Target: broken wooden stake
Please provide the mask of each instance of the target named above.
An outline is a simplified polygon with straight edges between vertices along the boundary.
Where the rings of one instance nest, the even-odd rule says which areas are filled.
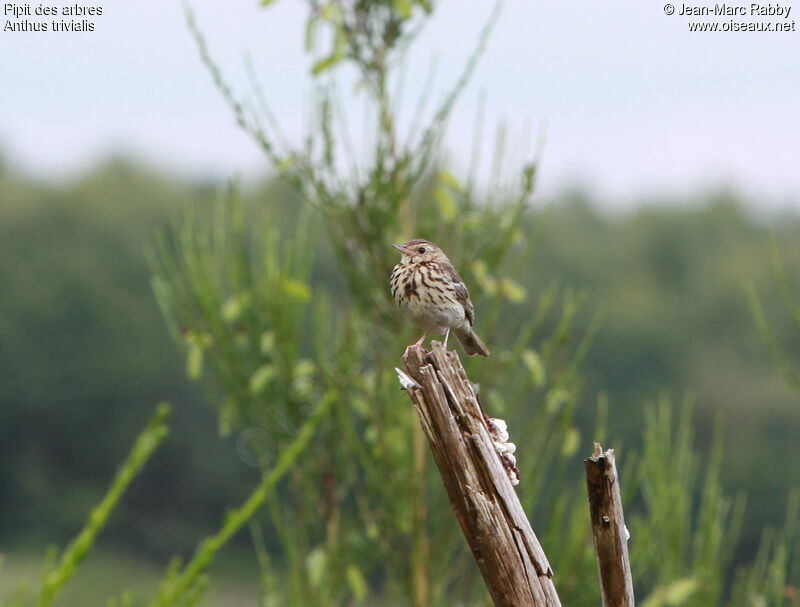
[[[398,370],[398,376],[403,388],[407,390],[416,409],[459,523],[494,602],[497,607],[560,607],[560,602],[553,583],[553,572],[524,512],[512,484],[513,475],[504,464],[491,436],[481,406],[456,353],[446,351],[440,342],[431,342],[431,353],[418,346],[409,347],[404,357],[407,373]]]
[[[613,450],[603,451],[599,443],[595,443],[594,454],[584,461],[586,474],[591,520],[595,549],[604,607],[634,607],[633,586],[627,544],[630,535],[625,525],[618,478]]]

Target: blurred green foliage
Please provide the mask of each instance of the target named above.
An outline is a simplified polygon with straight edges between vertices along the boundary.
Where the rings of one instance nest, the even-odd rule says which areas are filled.
[[[146,262],[139,243],[193,203],[196,225],[213,216],[214,200],[229,197],[224,189],[194,186],[115,162],[69,185],[50,188],[5,172],[0,245],[4,291],[0,350],[7,379],[2,397],[3,545],[42,545],[42,537],[61,541],[74,532],[122,457],[134,429],[143,423],[150,409],[143,397],[179,399],[173,433],[155,467],[146,469],[99,544],[147,550],[150,555],[188,551],[196,538],[214,528],[223,507],[243,499],[255,471],[236,457],[236,442],[243,435],[232,427],[230,439],[218,439],[216,417],[186,385],[186,363],[166,340],[149,291]],[[542,335],[554,334],[557,323],[554,283],[585,286],[590,306],[605,311],[578,375],[582,386],[567,447],[575,456],[564,465],[571,479],[580,478],[579,456],[589,452],[591,439],[600,438],[621,447],[620,467],[631,490],[641,444],[642,407],[660,387],[695,394],[695,447],[701,462],[712,456],[707,447],[717,413],[724,413],[720,429],[725,447],[719,475],[728,495],[748,494],[736,561],[749,561],[762,545],[757,565],[763,569],[789,551],[773,549],[784,532],[761,538],[762,526],[784,527],[787,487],[800,485],[793,466],[798,404],[763,345],[750,316],[742,287],[748,279],[758,288],[773,331],[790,356],[799,351],[792,318],[781,300],[762,295],[776,290],[768,243],[773,232],[785,266],[798,275],[800,220],[786,216],[775,226],[746,214],[733,200],[717,197],[696,208],[648,208],[618,216],[600,214],[574,193],[543,210],[526,213],[522,230],[537,234],[529,251],[515,260],[524,271],[513,274],[529,297],[544,298],[533,310],[551,309],[542,319]],[[563,588],[594,581],[593,562],[585,560],[586,537],[543,524],[554,477],[523,470],[530,500],[540,494],[532,519],[546,546],[561,542],[561,550],[549,551]],[[294,234],[301,217],[293,193],[269,184],[243,190],[241,205],[250,225],[262,225],[259,215],[270,219],[264,233]],[[524,455],[543,448],[526,440],[547,410],[540,398],[501,392],[486,403],[500,416],[520,407],[517,420],[510,420],[523,468],[534,463]],[[304,228],[315,238],[314,259],[304,277],[339,302],[347,302],[346,283],[332,265],[326,235],[313,223]],[[505,342],[526,315],[526,303],[508,304],[496,321],[484,295],[476,305],[494,343]],[[392,414],[406,429],[414,417],[388,379],[386,399],[398,410],[390,412],[355,397],[356,414]],[[537,338],[518,357],[534,385],[549,379]],[[692,247],[692,257],[677,274],[656,271],[664,262],[652,250],[656,242],[672,252]],[[584,532],[582,487],[573,483],[559,499],[578,503],[571,526]],[[256,311],[222,300],[218,309],[230,327]],[[628,508],[634,553],[640,549],[636,520],[647,504],[633,496]],[[296,365],[313,352],[313,337],[305,331],[286,387],[291,391]],[[607,395],[605,436],[595,430],[595,393]],[[266,520],[255,533],[267,542],[262,555],[274,564],[276,544]],[[344,564],[342,578],[350,589],[374,577]],[[691,590],[689,571],[677,568],[674,575],[686,585],[658,584],[664,594]],[[470,279],[476,294],[493,288],[479,269]],[[586,302],[573,321],[578,332],[592,322]],[[52,328],[46,340],[34,343],[30,340],[49,316]],[[254,330],[255,355],[275,344]],[[472,572],[469,558],[447,562],[451,571]],[[358,446],[364,437],[351,435],[342,447]],[[402,327],[400,347],[414,332]],[[274,390],[280,385],[270,379],[261,389]],[[52,264],[46,280],[33,279]],[[380,517],[396,517],[398,504]],[[426,491],[439,492],[435,477]],[[369,331],[345,333],[353,340]],[[204,351],[204,371],[213,364]],[[72,299],[81,314],[64,304]],[[246,399],[253,399],[248,377]],[[259,271],[253,278],[271,280]],[[578,537],[573,546],[564,537]]]
[[[484,46],[498,12],[492,13],[465,67],[439,106],[426,113],[422,99],[409,134],[398,129],[392,72],[434,3],[386,1],[310,3],[307,40],[317,84],[313,124],[301,145],[288,144],[253,78],[259,111],[242,102],[223,77],[191,13],[188,22],[211,77],[241,126],[261,146],[277,180],[262,187],[234,187],[218,193],[115,163],[71,185],[51,189],[3,172],[0,176],[5,205],[0,210],[0,271],[8,296],[0,300],[0,361],[13,379],[3,405],[0,533],[19,543],[38,539],[18,531],[28,521],[61,539],[102,491],[93,479],[106,478],[133,423],[141,424],[141,403],[166,397],[178,403],[175,440],[163,466],[146,472],[108,536],[130,547],[176,552],[150,605],[197,605],[208,585],[208,567],[247,523],[265,605],[409,604],[421,607],[486,604],[486,594],[450,510],[412,411],[392,371],[412,334],[390,303],[386,281],[397,254],[388,245],[413,236],[431,237],[448,251],[473,291],[480,330],[494,356],[466,364],[490,414],[508,419],[523,478],[518,490],[548,553],[564,605],[596,605],[598,592],[580,462],[595,438],[619,449],[637,594],[645,605],[791,605],[797,594],[797,500],[787,488],[800,486],[793,460],[800,417],[797,402],[759,343],[751,311],[773,352],[789,361],[799,345],[792,305],[753,295],[774,290],[765,260],[767,226],[725,195],[708,196],[689,209],[656,204],[620,217],[599,213],[577,192],[549,207],[531,208],[537,167],[507,163],[500,135],[488,189],[458,178],[438,159],[448,117]],[[345,105],[337,93],[336,74],[344,64],[356,69],[372,122],[366,160],[356,160],[348,143]],[[788,216],[773,232],[783,260],[778,279],[798,275],[800,221]],[[183,361],[166,344],[145,287],[147,272],[138,246],[160,227],[149,253],[154,291]],[[88,520],[73,546],[87,547],[111,510]],[[122,587],[108,605],[143,604]],[[213,410],[178,377],[183,374],[200,385]],[[85,549],[57,570],[72,574]],[[691,392],[697,407],[670,405]],[[190,560],[180,557],[202,535]],[[225,504],[242,503],[222,516]]]
[[[122,505],[122,517],[110,521],[110,533],[130,549],[166,554],[195,537],[197,525],[209,524],[229,501],[219,494],[233,491],[253,475],[238,467],[236,455],[216,438],[216,421],[213,413],[195,405],[203,397],[182,380],[183,366],[163,329],[163,322],[149,288],[150,274],[141,249],[158,227],[165,225],[176,209],[214,197],[213,188],[182,183],[118,161],[66,185],[55,187],[9,173],[0,174],[0,273],[3,283],[0,299],[0,363],[3,385],[0,410],[0,507],[3,543],[65,541],[81,523],[123,457],[135,431],[144,425],[152,405],[162,399],[175,403],[174,417],[180,428],[163,448],[157,468],[149,470]],[[188,511],[163,530],[155,531],[152,524],[177,508]],[[200,510],[193,507],[198,499],[205,505]]]

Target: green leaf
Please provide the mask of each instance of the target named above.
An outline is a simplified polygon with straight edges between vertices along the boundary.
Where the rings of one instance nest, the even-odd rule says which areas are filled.
[[[536,168],[537,168],[535,164],[529,164],[524,167],[523,174],[523,186],[525,190],[532,190],[536,176]]]
[[[284,294],[291,298],[304,303],[311,299],[311,290],[309,286],[302,282],[294,279],[287,279],[283,281],[282,289]]]
[[[293,379],[291,386],[292,391],[296,397],[301,398],[309,397],[313,388],[313,382],[308,376],[300,376]]]
[[[348,400],[352,408],[352,409],[364,417],[368,416],[370,412],[370,403],[366,399],[358,397],[354,397]]]
[[[306,52],[310,52],[313,51],[315,44],[317,19],[309,18],[306,24],[304,39],[304,44]]]
[[[332,21],[336,14],[336,8],[334,2],[329,2],[323,5],[319,13],[320,17],[323,21]]]
[[[222,308],[222,316],[225,321],[229,322],[233,322],[240,318],[243,312],[246,310],[250,303],[251,299],[250,293],[241,293],[243,294],[233,295],[227,299]]]
[[[277,371],[273,365],[269,364],[264,364],[256,370],[250,378],[249,387],[250,392],[255,395],[261,393],[271,380],[277,375]]]
[[[260,341],[260,349],[262,354],[272,354],[275,350],[275,334],[271,331],[267,331],[262,334]]]
[[[440,215],[445,221],[451,221],[456,218],[457,210],[455,201],[453,197],[450,193],[447,188],[439,187],[435,191],[434,198],[437,203]]]
[[[523,362],[530,372],[533,382],[535,387],[540,387],[546,383],[546,371],[539,355],[534,351],[530,349],[525,349],[522,354],[522,358]]]
[[[333,46],[332,52],[326,57],[316,62],[312,67],[312,75],[317,75],[333,67],[344,59],[346,55],[347,39],[344,29],[338,22],[335,27]]]
[[[314,64],[311,71],[312,75],[317,75],[332,67],[340,61],[342,58],[332,54],[322,59]]]
[[[289,154],[281,158],[276,167],[279,173],[286,173],[296,165],[296,159],[294,154]]]
[[[569,393],[565,390],[561,388],[557,388],[552,390],[547,394],[545,407],[548,413],[554,413],[569,401]]]
[[[310,360],[306,359],[300,359],[296,364],[294,370],[294,375],[297,377],[308,377],[313,375],[316,370],[316,366],[314,362]]]
[[[667,586],[661,586],[656,588],[643,604],[643,607],[651,607],[676,606],[684,604],[699,587],[697,580],[693,578],[684,578],[673,582]]]
[[[233,397],[229,397],[224,400],[221,406],[218,424],[218,431],[221,436],[229,436],[233,427],[239,405]]]
[[[580,434],[577,428],[573,427],[568,427],[566,432],[562,446],[562,454],[566,457],[570,457],[575,454],[579,446],[580,438]]]
[[[263,7],[267,7],[274,3],[275,0],[261,0],[261,6]]]
[[[514,303],[519,303],[525,300],[527,295],[525,288],[518,283],[508,278],[502,278],[500,281],[500,292],[510,301]]]
[[[449,171],[441,171],[439,174],[439,179],[451,189],[456,192],[460,192],[462,189],[461,185],[457,178]]]
[[[195,380],[199,379],[202,375],[203,361],[204,356],[202,348],[196,339],[190,339],[188,342],[188,350],[186,362],[186,369],[187,375],[190,379]]]
[[[698,588],[698,582],[693,578],[686,578],[672,583],[667,589],[667,593],[666,600],[668,605],[680,605],[687,601],[690,597]]]
[[[494,278],[492,278],[489,274],[487,265],[481,260],[477,260],[472,264],[472,269],[477,282],[484,292],[488,295],[494,295],[497,291],[497,284]]]
[[[347,43],[347,37],[344,29],[341,25],[337,25],[335,32],[334,39],[334,47],[333,54],[337,56],[340,59],[344,58],[346,53]]]
[[[327,561],[326,553],[322,547],[317,547],[311,551],[306,560],[306,569],[307,567],[309,581],[313,587],[319,587],[321,584],[325,573]]]
[[[362,573],[353,563],[347,566],[346,575],[347,581],[354,598],[358,602],[363,601],[367,594],[367,583]]]
[[[412,16],[413,6],[412,2],[409,0],[394,0],[393,4],[394,8],[397,12],[403,19],[407,19]]]
[[[334,40],[334,49],[332,53],[326,57],[316,62],[312,67],[312,75],[317,75],[333,67],[344,59],[345,55],[344,51],[346,40],[342,31],[340,35],[341,30],[337,29],[336,36]]]

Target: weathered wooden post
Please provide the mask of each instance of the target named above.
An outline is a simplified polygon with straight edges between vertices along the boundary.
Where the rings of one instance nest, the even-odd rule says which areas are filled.
[[[584,461],[586,474],[592,528],[604,607],[634,607],[633,587],[627,545],[629,534],[625,525],[618,478],[613,450],[603,451],[599,443],[595,443],[594,454]]]
[[[459,523],[496,607],[560,607],[560,602],[553,583],[553,572],[524,512],[512,484],[508,466],[504,466],[487,424],[487,420],[457,355],[448,351],[438,342],[432,342],[432,352],[427,352],[421,347],[410,347],[404,357],[407,373],[397,370],[402,385],[408,392],[417,412]]]

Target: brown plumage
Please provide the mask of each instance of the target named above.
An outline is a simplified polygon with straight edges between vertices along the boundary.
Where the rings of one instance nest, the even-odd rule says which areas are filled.
[[[401,262],[394,267],[390,283],[392,296],[401,310],[407,314],[414,323],[425,331],[416,345],[420,345],[429,333],[445,334],[445,346],[451,329],[460,342],[466,354],[488,356],[490,352],[473,330],[475,318],[473,305],[466,286],[448,258],[435,244],[423,239],[414,239],[402,245],[392,245],[402,253]]]

